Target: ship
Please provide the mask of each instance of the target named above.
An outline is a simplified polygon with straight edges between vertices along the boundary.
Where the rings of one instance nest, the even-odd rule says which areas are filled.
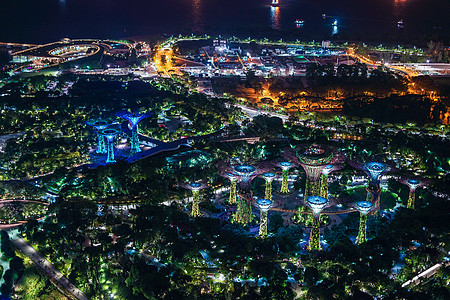
[[[281,1],[277,0],[272,0],[271,6],[273,7],[277,7],[281,4],[279,2]]]

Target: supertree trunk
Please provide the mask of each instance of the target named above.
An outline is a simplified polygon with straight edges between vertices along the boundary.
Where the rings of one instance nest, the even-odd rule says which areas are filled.
[[[132,134],[131,149],[131,153],[133,154],[141,152],[141,150],[139,146],[139,140],[138,129],[138,125],[136,125],[132,130]]]
[[[98,134],[98,147],[96,152],[99,154],[103,154],[107,153],[107,151],[105,143],[105,139],[103,135]]]
[[[193,191],[193,198],[191,214],[192,217],[197,217],[201,216],[200,209],[199,210],[200,195],[199,191]]]
[[[320,243],[320,215],[313,217],[313,225],[311,229],[309,244],[308,249],[309,247],[309,251],[318,251],[322,250]]]
[[[231,181],[230,192],[229,200],[229,204],[235,204],[236,202],[236,196],[237,182],[238,181],[235,180]]]
[[[260,219],[259,236],[260,238],[264,238],[267,237],[267,218],[268,212],[266,211],[260,211]]]
[[[379,215],[380,206],[380,202],[381,188],[379,187],[373,187],[371,188],[367,188],[367,201],[371,202],[374,206],[374,210],[372,212],[373,215]]]
[[[240,197],[238,201],[237,209],[235,213],[233,218],[234,222],[244,225],[245,225],[251,222],[252,211],[251,208],[251,203],[248,202]]]
[[[356,244],[361,244],[367,241],[366,231],[367,215],[363,214],[360,214],[359,230],[358,235],[356,240]]]
[[[321,180],[320,187],[320,196],[325,198],[328,199],[328,175],[322,174],[321,177],[320,182]]]
[[[106,163],[114,163],[115,161],[114,149],[114,145],[112,141],[108,141],[107,148],[108,146],[107,157]]]
[[[414,211],[415,207],[415,189],[410,189],[407,205],[408,210],[409,209],[413,209]]]
[[[289,192],[288,187],[288,178],[289,170],[283,170],[282,173],[282,183],[280,192],[285,194]]]
[[[307,177],[305,187],[304,199],[306,199],[311,196],[320,196],[321,194],[320,188],[321,184],[321,180],[314,181],[310,181]]]
[[[265,184],[265,199],[272,200],[272,181],[267,180]]]

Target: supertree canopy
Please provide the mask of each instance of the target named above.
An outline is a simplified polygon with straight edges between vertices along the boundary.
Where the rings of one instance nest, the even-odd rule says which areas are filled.
[[[422,186],[428,185],[428,181],[422,178],[414,177],[416,178],[402,178],[401,177],[400,182],[408,186],[410,190],[407,204],[407,208],[411,209],[415,209],[415,193],[416,189]]]
[[[272,182],[275,177],[275,174],[272,172],[267,172],[266,174],[265,172],[262,176],[265,180],[265,199],[272,200]]]
[[[115,161],[114,148],[114,142],[113,144],[114,139],[120,132],[120,130],[116,128],[112,127],[106,127],[108,128],[100,129],[99,134],[103,136],[107,139],[107,156],[106,163],[114,163]]]
[[[317,196],[321,195],[321,179],[322,171],[329,165],[335,165],[340,164],[345,161],[345,157],[342,155],[337,153],[333,148],[320,145],[300,145],[294,149],[290,148],[285,149],[283,153],[284,157],[291,161],[296,162],[302,166],[306,173],[306,184],[304,192],[304,199],[306,199],[310,196]]]
[[[199,207],[199,202],[201,201],[200,190],[207,188],[208,186],[207,184],[200,182],[194,182],[190,183],[185,183],[181,184],[181,187],[188,189],[192,191],[193,195],[192,207],[190,215],[194,217],[202,216],[201,215]]]
[[[274,165],[281,168],[282,170],[282,182],[280,192],[283,193],[287,193],[289,192],[288,188],[288,184],[289,168],[290,170],[293,166],[294,168],[294,164],[288,161],[283,161],[279,162],[275,162]]]
[[[132,155],[141,151],[140,147],[139,146],[139,140],[138,123],[143,119],[151,116],[153,114],[149,112],[147,113],[130,112],[126,111],[121,111],[117,113],[116,112],[116,116],[122,118],[126,120],[131,124],[132,130],[131,148],[130,152]]]
[[[365,201],[359,201],[361,202],[357,202],[355,206],[356,208],[360,213],[360,217],[359,230],[358,235],[356,240],[356,244],[361,244],[367,241],[366,228],[367,220],[367,216],[370,210],[372,209],[373,205],[371,202]]]
[[[264,239],[267,235],[267,215],[269,210],[272,205],[272,201],[268,199],[260,199],[256,201],[256,202],[260,211],[260,218],[259,237]]]
[[[107,127],[112,124],[112,121],[108,119],[90,119],[85,122],[89,126],[94,127],[97,133],[98,145],[96,152],[96,153],[100,154],[104,154],[108,152],[107,151],[105,144],[105,139],[103,135],[99,134],[99,131]]]
[[[375,159],[364,162],[362,162],[360,158],[356,158],[356,159],[349,161],[349,164],[355,168],[359,169],[363,171],[368,175],[369,179],[369,183],[367,189],[368,194],[367,196],[368,200],[374,204],[374,213],[379,212],[380,204],[381,187],[380,186],[380,179],[384,174],[395,171],[396,169],[391,161],[382,161],[378,159]]]
[[[307,198],[306,203],[311,209],[313,213],[313,225],[311,231],[309,243],[309,247],[308,247],[310,251],[321,250],[320,239],[320,228],[319,230],[320,222],[320,214],[321,212],[329,202],[326,198],[318,196],[311,196]]]
[[[237,208],[236,212],[233,217],[234,221],[241,224],[247,224],[251,221],[252,217],[251,204],[253,197],[250,187],[252,181],[255,177],[260,175],[270,170],[269,164],[265,163],[237,164],[235,165],[230,162],[230,160],[226,160],[219,163],[219,172],[223,177],[226,174],[230,174],[235,175],[239,184],[240,188],[239,199],[237,204]]]

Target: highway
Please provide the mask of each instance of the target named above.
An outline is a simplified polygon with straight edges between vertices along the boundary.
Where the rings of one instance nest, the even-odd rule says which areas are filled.
[[[57,282],[59,288],[63,288],[67,294],[69,294],[76,299],[83,300],[89,300],[89,298],[80,290],[76,287],[61,273],[47,260],[37,251],[21,237],[17,236],[17,238],[11,240],[14,246],[16,247],[23,253],[33,261],[33,262],[41,271],[52,279],[52,282]]]

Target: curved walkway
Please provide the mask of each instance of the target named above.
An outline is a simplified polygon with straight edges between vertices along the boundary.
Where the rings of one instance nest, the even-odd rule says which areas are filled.
[[[35,265],[43,272],[52,279],[52,281],[57,283],[59,287],[64,289],[65,291],[76,299],[83,300],[89,300],[89,298],[80,290],[76,287],[61,273],[47,260],[36,250],[21,237],[17,237],[16,239],[11,239],[11,241],[15,247],[16,247],[28,257],[32,260]]]

